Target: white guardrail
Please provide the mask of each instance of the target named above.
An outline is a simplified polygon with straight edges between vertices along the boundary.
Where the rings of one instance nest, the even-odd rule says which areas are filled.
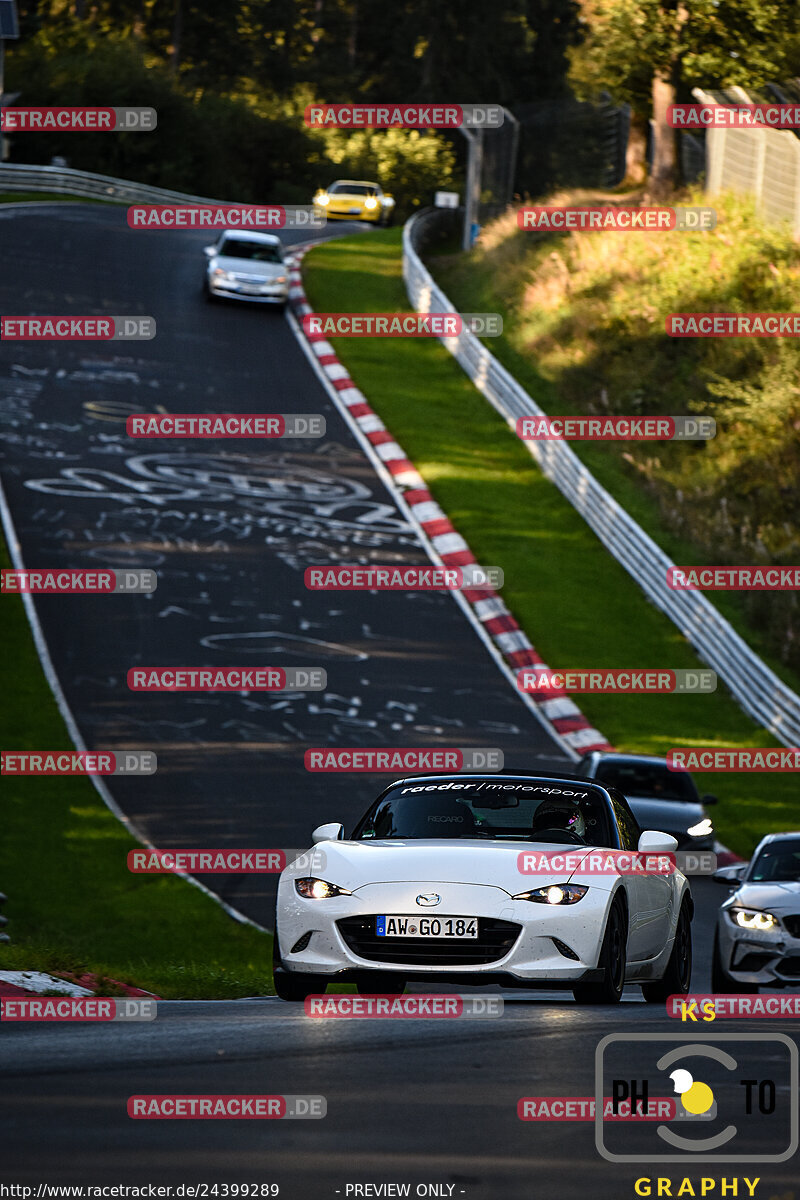
[[[800,699],[750,648],[701,591],[671,591],[666,582],[671,560],[598,482],[565,441],[524,442],[540,468],[582,516],[614,558],[626,569],[652,602],[670,618],[706,664],[716,671],[744,710],[786,746],[800,746]],[[541,408],[473,333],[465,330],[457,338],[441,339],[468,376],[513,430],[518,417],[545,415]],[[440,214],[429,212],[417,214],[406,223],[403,233],[403,273],[409,301],[418,312],[457,312],[420,260],[415,247],[425,223]]]
[[[231,202],[199,197],[66,167],[3,163],[0,166],[0,192],[45,192],[131,203],[192,203],[217,205]]]

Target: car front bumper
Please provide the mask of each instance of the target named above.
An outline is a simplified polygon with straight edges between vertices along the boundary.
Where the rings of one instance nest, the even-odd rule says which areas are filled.
[[[278,897],[279,954],[286,971],[352,978],[384,974],[401,975],[406,978],[479,979],[503,976],[513,981],[555,986],[597,977],[597,966],[611,895],[609,890],[594,887],[575,905],[555,906],[515,900],[498,888],[486,885],[420,882],[367,885],[353,894],[322,901],[306,900],[297,895],[292,881],[281,881]],[[378,914],[399,914],[416,917],[477,917],[480,937],[437,949],[436,939],[385,939],[386,950],[382,952],[383,937],[356,938],[351,926],[358,923],[374,931]],[[488,949],[481,962],[468,961],[489,945],[487,929],[502,925],[512,944],[496,957]],[[418,893],[435,889],[443,897],[436,909],[421,909],[415,904]],[[437,961],[419,961],[422,956]]]
[[[218,281],[207,277],[207,286],[210,294],[216,297],[236,300],[253,303],[270,304],[285,304],[288,298],[288,284],[251,286],[230,281]]]
[[[719,925],[719,949],[722,966],[732,978],[744,984],[764,986],[768,985],[784,987],[800,986],[800,938],[791,936],[787,931],[781,928],[775,931],[762,932],[739,929],[732,924],[726,914],[721,913]]]

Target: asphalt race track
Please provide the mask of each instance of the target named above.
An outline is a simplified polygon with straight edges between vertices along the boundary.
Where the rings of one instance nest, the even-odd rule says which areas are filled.
[[[569,759],[509,686],[450,595],[438,593],[312,593],[303,586],[304,567],[319,562],[429,562],[417,538],[354,441],[280,314],[257,306],[206,303],[200,289],[208,233],[134,232],[124,224],[124,210],[61,204],[0,217],[0,305],[5,313],[124,313],[156,316],[157,338],[135,343],[10,343],[0,348],[0,436],[2,479],[27,567],[154,567],[160,583],[151,597],[38,597],[36,602],[53,663],[84,740],[90,749],[154,749],[160,764],[155,777],[109,780],[115,800],[152,844],[163,847],[292,847],[309,845],[311,829],[326,819],[353,823],[388,777],[307,774],[302,757],[307,746],[499,746],[509,766],[569,769]],[[126,688],[127,670],[137,666],[260,666],[325,667],[328,692],[276,697],[265,694],[136,694]],[[124,421],[130,412],[324,413],[326,438],[268,442],[127,438]],[[275,880],[217,876],[203,880],[249,917],[270,924]],[[334,235],[351,226],[331,224]]]
[[[0,309],[5,313],[142,314],[159,322],[155,341],[107,346],[19,343],[0,346],[0,439],[3,481],[27,567],[154,566],[160,583],[153,597],[38,598],[36,605],[56,671],[86,744],[95,749],[155,749],[160,761],[155,777],[109,780],[113,797],[141,833],[161,847],[303,845],[321,820],[354,821],[382,781],[373,776],[322,776],[305,773],[302,753],[308,745],[499,746],[509,766],[569,769],[568,760],[511,688],[449,595],[310,594],[302,584],[304,566],[318,561],[424,562],[424,551],[319,385],[284,318],[258,308],[205,304],[200,291],[205,234],[130,231],[122,210],[69,204],[0,213]],[[656,1161],[652,1126],[628,1129],[628,1144],[652,1159],[635,1165],[606,1162],[595,1149],[592,1122],[521,1122],[515,1108],[522,1095],[592,1096],[597,1043],[607,1034],[686,1032],[630,987],[620,1008],[577,1008],[569,994],[505,992],[505,1012],[498,1020],[311,1021],[300,1007],[266,997],[234,1002],[164,1002],[153,1024],[4,1025],[0,1050],[0,1180],[18,1183],[278,1183],[281,1197],[320,1200],[346,1194],[347,1184],[441,1185],[436,1195],[482,1200],[618,1200],[631,1196],[638,1177],[760,1176],[758,1200],[789,1197],[797,1169],[791,1164],[699,1165]],[[321,442],[271,443],[169,441],[132,443],[123,424],[129,412],[322,412],[329,432]],[[324,666],[330,679],[326,695],[135,695],[124,683],[130,666]],[[321,1121],[135,1121],[126,1116],[128,1096],[163,1093],[322,1094],[328,1115]],[[776,1120],[756,1114],[741,1136],[762,1155],[781,1151],[789,1093],[778,1048],[741,1040],[735,1049],[740,1077],[776,1079]],[[724,890],[695,881],[695,991],[708,990],[713,919]],[[204,881],[254,920],[271,923],[271,883],[216,876]],[[691,1026],[710,1040],[722,1033],[798,1032],[796,1021]],[[625,1065],[634,1076],[642,1047],[632,1046]]]

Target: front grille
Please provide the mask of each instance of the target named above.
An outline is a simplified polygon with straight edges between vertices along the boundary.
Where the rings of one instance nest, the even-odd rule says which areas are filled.
[[[781,915],[781,921],[789,933],[793,937],[800,937],[800,914],[791,914],[789,915]]]
[[[767,953],[752,952],[746,954],[732,966],[735,971],[756,972],[761,970],[769,963],[773,960],[775,956],[773,952]]]
[[[789,977],[796,977],[800,976],[800,957],[796,956],[792,956],[783,959],[777,966],[777,970],[782,976]]]
[[[389,963],[408,963],[422,966],[429,965],[468,966],[487,964],[499,960],[507,954],[517,940],[521,929],[521,925],[497,919],[478,918],[478,937],[473,939],[428,939],[378,936],[375,932],[376,917],[370,916],[345,918],[337,922],[337,927],[347,946],[360,957],[368,960]]]

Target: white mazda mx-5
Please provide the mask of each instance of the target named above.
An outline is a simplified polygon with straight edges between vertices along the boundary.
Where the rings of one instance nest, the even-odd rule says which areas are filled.
[[[656,1002],[690,988],[692,898],[686,877],[674,866],[675,839],[664,833],[640,830],[623,795],[613,787],[570,776],[505,773],[496,775],[417,776],[393,782],[381,793],[346,840],[342,824],[323,824],[312,833],[315,849],[286,867],[279,880],[274,945],[274,985],[279,998],[297,1001],[324,991],[329,982],[353,982],[361,993],[401,993],[408,981],[571,989],[580,1003],[617,1003],[626,982],[640,984],[646,1000]]]

